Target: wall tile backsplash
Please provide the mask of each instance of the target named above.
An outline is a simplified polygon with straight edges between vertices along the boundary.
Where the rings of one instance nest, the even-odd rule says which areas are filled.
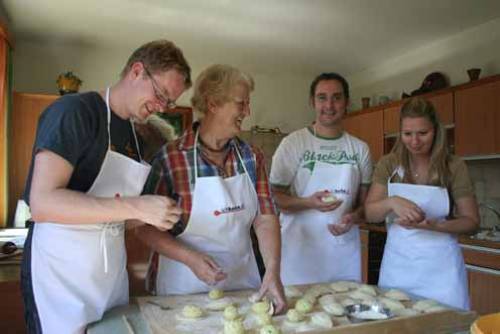
[[[489,159],[487,160],[476,160],[466,161],[475,189],[478,202],[490,206],[500,213],[500,159]],[[481,225],[482,228],[491,228],[496,224],[500,224],[499,218],[489,209],[484,206],[480,205]]]

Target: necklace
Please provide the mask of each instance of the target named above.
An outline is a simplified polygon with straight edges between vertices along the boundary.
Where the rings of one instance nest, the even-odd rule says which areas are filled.
[[[201,138],[201,135],[199,138],[200,143],[201,143],[203,148],[210,152],[216,153],[220,153],[224,152],[228,149],[229,145],[229,142],[226,143],[222,148],[216,149],[212,148],[205,143]]]

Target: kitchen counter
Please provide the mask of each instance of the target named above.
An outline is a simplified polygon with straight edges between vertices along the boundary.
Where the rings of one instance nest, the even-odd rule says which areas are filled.
[[[500,242],[484,240],[475,239],[468,235],[460,235],[458,239],[459,243],[462,244],[482,247],[496,249],[500,249]],[[359,225],[359,229],[366,230],[372,232],[376,232],[387,233],[385,223],[364,223]]]

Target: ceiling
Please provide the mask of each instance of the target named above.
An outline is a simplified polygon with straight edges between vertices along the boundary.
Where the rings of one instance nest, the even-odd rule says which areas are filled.
[[[2,0],[0,3],[10,23],[9,27],[16,41],[35,40],[74,43],[85,45],[108,45],[114,47],[135,47],[149,40],[163,37],[174,41],[184,50],[189,60],[193,54],[212,62],[228,62],[251,70],[260,72],[291,71],[310,73],[333,69],[347,75],[363,71],[391,58],[411,51],[416,48],[459,33],[470,28],[500,17],[500,1],[496,0],[271,0],[88,0],[81,1],[63,0]]]

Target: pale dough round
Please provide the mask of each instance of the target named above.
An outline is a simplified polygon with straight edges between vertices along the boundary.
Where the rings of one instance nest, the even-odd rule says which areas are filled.
[[[334,316],[340,316],[344,315],[345,311],[343,306],[340,303],[334,302],[333,303],[327,304],[322,305],[323,310],[330,314],[331,314]]]
[[[228,320],[234,320],[238,318],[239,317],[239,313],[237,307],[233,305],[229,305],[224,309],[224,313],[223,314],[225,319]]]
[[[187,319],[196,319],[202,317],[204,314],[203,310],[198,306],[194,305],[185,305],[182,311],[182,317],[186,318]]]
[[[286,316],[288,321],[295,323],[300,322],[304,320],[304,315],[303,313],[298,311],[295,309],[289,309],[287,312]]]
[[[346,307],[352,305],[357,304],[357,302],[350,298],[345,298],[345,299],[341,301],[341,305],[345,306]]]
[[[354,291],[350,293],[349,292],[349,297],[353,299],[357,299],[362,301],[365,302],[371,302],[375,301],[375,297],[373,295],[369,294],[364,291],[361,290],[361,288],[359,289]]]
[[[364,284],[357,289],[360,291],[375,297],[377,294],[376,290],[373,286]]]
[[[271,324],[267,324],[269,325],[266,325],[260,329],[259,334],[280,334],[281,332],[278,328]]]
[[[208,297],[213,300],[216,300],[221,298],[225,295],[224,294],[223,290],[218,289],[214,289],[209,292]]]
[[[257,323],[261,326],[264,326],[272,323],[272,318],[270,314],[266,313],[258,313],[260,314],[256,314]]]
[[[258,314],[263,313],[268,313],[270,310],[270,306],[271,304],[267,301],[260,301],[262,302],[257,302],[252,305],[252,310],[253,312]]]
[[[400,301],[389,298],[383,297],[379,298],[380,303],[381,302],[383,306],[387,308],[392,312],[397,311],[395,310],[405,309],[405,307]]]
[[[414,309],[422,312],[434,306],[439,305],[438,302],[435,301],[430,299],[423,299],[425,300],[420,300],[415,303],[412,307]]]
[[[322,306],[326,304],[328,304],[335,303],[336,301],[335,297],[331,294],[321,296],[318,300],[319,304]]]
[[[327,313],[323,312],[320,312],[312,314],[311,319],[311,323],[319,327],[324,328],[331,328],[333,327],[333,323],[331,318]]]
[[[358,287],[360,285],[356,283],[349,281],[338,281],[330,284],[330,288],[335,292],[345,292]]]
[[[409,301],[410,299],[408,295],[402,291],[395,289],[391,289],[384,294],[384,295],[389,298],[400,301]]]
[[[313,307],[313,304],[308,300],[304,298],[302,298],[296,301],[295,308],[296,310],[303,313],[307,313],[311,311]]]
[[[321,197],[321,201],[325,203],[332,203],[338,200],[338,198],[332,194],[331,194]]]
[[[243,322],[239,319],[235,320],[224,321],[224,334],[245,334],[245,329],[243,325]]]
[[[297,288],[294,286],[285,286],[284,288],[285,296],[288,298],[298,298],[302,296],[303,295],[301,291]]]

